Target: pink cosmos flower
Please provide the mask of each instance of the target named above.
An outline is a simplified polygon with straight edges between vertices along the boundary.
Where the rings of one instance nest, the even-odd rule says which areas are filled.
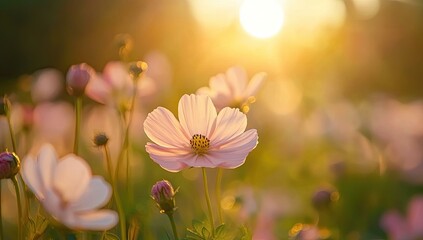
[[[90,168],[86,162],[81,158],[73,154],[69,154],[58,160],[56,152],[52,145],[46,143],[40,150],[37,157],[29,156],[24,159],[21,171],[25,182],[39,200],[47,212],[56,220],[71,229],[78,230],[105,230],[114,227],[118,221],[118,215],[113,211],[99,208],[107,204],[111,196],[112,192],[111,186],[100,176],[92,176]]]
[[[144,122],[144,130],[146,134],[154,143],[148,142],[145,149],[150,155],[151,158],[163,168],[172,172],[176,172],[188,167],[210,167],[235,168],[243,164],[249,152],[255,148],[258,142],[258,137],[256,129],[252,129],[245,132],[247,124],[247,117],[237,109],[226,107],[217,114],[216,109],[211,100],[208,96],[191,94],[182,96],[179,102],[178,109],[179,122],[170,111],[162,107],[159,107],[149,114]]]
[[[129,74],[128,67],[123,62],[115,61],[107,63],[103,70],[102,75],[93,77],[88,83],[85,90],[86,95],[92,99],[100,103],[116,107],[119,109],[127,110],[129,108],[130,102],[135,90],[138,96],[148,96],[157,90],[153,80],[151,78],[145,77],[136,82],[139,84],[137,86]]]
[[[418,239],[423,237],[423,196],[418,196],[413,198],[410,202],[408,206],[408,210],[406,218],[402,217],[400,213],[395,210],[391,210],[386,213],[382,216],[381,223],[381,227],[388,233],[389,239],[394,240],[405,240]]]
[[[197,94],[206,95],[211,97],[217,109],[221,109],[228,106],[236,107],[240,107],[244,104],[248,103],[248,98],[253,97],[261,86],[266,76],[266,73],[262,72],[254,75],[249,83],[247,84],[248,79],[246,71],[240,67],[236,66],[228,69],[226,74],[219,74],[211,78],[209,83],[210,87],[204,87],[197,90]]]

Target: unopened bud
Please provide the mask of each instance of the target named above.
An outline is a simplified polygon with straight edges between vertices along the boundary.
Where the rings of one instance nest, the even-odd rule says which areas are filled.
[[[95,73],[95,72],[92,67],[85,63],[84,63],[76,65],[72,65],[68,71],[66,78],[67,84],[67,89],[69,94],[75,96],[81,96],[84,94],[86,86],[91,78]]]
[[[313,207],[317,210],[324,210],[329,208],[333,202],[337,200],[335,196],[338,194],[336,191],[334,191],[326,189],[322,189],[315,192],[312,198],[312,203]]]
[[[146,71],[148,67],[147,63],[146,63],[142,61],[138,61],[130,63],[129,68],[129,72],[133,79],[138,79],[142,73]]]
[[[94,140],[94,144],[99,147],[102,146],[106,145],[107,144],[109,139],[105,133],[100,133],[96,135],[95,134]]]
[[[20,162],[19,158],[15,153],[6,151],[7,152],[4,152],[0,153],[0,179],[6,179],[14,177],[19,171],[20,169]]]
[[[159,208],[161,213],[171,214],[175,209],[176,211],[175,202],[175,191],[172,186],[170,182],[166,180],[156,182],[153,186],[151,191],[151,195],[157,204]]]
[[[0,110],[1,115],[11,116],[10,115],[11,107],[11,103],[8,97],[5,95],[3,98],[2,106],[2,110]]]

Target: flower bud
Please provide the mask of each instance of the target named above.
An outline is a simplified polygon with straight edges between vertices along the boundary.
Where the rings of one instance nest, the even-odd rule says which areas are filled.
[[[136,61],[138,62],[134,62],[130,63],[129,68],[129,72],[133,79],[138,79],[143,72],[147,70],[148,66],[147,63],[140,61]]]
[[[16,154],[12,152],[12,153],[5,151],[7,152],[4,152],[0,153],[0,179],[5,179],[14,177],[19,171],[20,169],[20,162],[19,158]]]
[[[313,207],[317,210],[323,210],[328,209],[335,200],[337,200],[336,197],[338,193],[335,191],[330,190],[326,189],[321,189],[317,191],[316,191],[313,196],[312,199],[312,203]]]
[[[0,111],[0,115],[9,116],[10,116],[11,107],[11,103],[8,97],[5,95],[2,100],[1,102],[0,100],[0,107],[1,107]]]
[[[102,146],[106,145],[107,144],[109,139],[105,133],[100,133],[96,135],[95,134],[94,140],[94,144],[99,147]]]
[[[67,89],[69,94],[75,96],[81,96],[84,94],[86,86],[91,78],[95,73],[95,72],[88,64],[82,63],[83,64],[76,65],[72,65],[68,71],[66,78],[67,85]]]
[[[176,211],[175,203],[175,199],[174,197],[176,192],[174,190],[170,182],[166,180],[156,182],[153,186],[151,191],[151,195],[157,204],[159,208],[161,213],[171,214],[175,209]]]

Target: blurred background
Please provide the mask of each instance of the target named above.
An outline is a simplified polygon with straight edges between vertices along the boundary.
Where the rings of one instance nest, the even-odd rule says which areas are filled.
[[[423,2],[416,0],[123,0],[72,0],[18,0],[14,1],[0,0],[0,95],[18,93],[17,101],[32,101],[21,96],[29,92],[31,83],[43,69],[53,68],[62,80],[71,65],[86,62],[100,73],[107,62],[119,59],[119,49],[122,39],[131,39],[131,49],[126,60],[146,60],[150,65],[155,77],[161,81],[167,92],[144,108],[144,115],[159,105],[175,110],[180,95],[194,92],[200,87],[208,85],[209,78],[235,65],[243,66],[250,77],[259,72],[267,72],[268,76],[248,114],[250,128],[258,128],[260,143],[241,168],[225,172],[224,197],[221,204],[229,216],[242,216],[242,221],[257,234],[255,239],[286,239],[289,234],[294,235],[309,226],[318,226],[320,239],[399,239],[390,234],[393,227],[409,221],[423,228],[423,219],[406,220],[409,201],[423,192]],[[192,186],[200,173],[192,169],[177,175],[158,170],[148,178],[144,176],[137,186],[148,190],[152,183],[165,177],[181,187],[180,197],[190,199],[184,189],[188,180]],[[403,220],[394,224],[382,221],[384,213],[392,209],[398,210]],[[144,155],[143,169],[158,168]],[[140,204],[150,200],[148,195],[142,193]],[[406,229],[410,236],[423,235],[411,229]],[[142,143],[135,150],[143,156]],[[187,227],[191,221],[178,219]],[[152,221],[143,226],[155,225],[157,232],[158,225]],[[272,235],[260,232],[266,227]],[[326,203],[334,205],[328,210]],[[142,239],[149,239],[148,232]]]
[[[381,91],[397,96],[412,98],[420,95],[423,82],[419,78],[422,73],[423,46],[422,7],[420,1],[406,0],[338,0],[300,1],[280,0],[253,4],[252,9],[259,9],[276,3],[280,12],[271,13],[280,17],[249,28],[276,28],[274,35],[264,39],[257,38],[245,31],[240,19],[241,0],[221,1],[196,0],[180,1],[157,0],[151,1],[140,0],[106,1],[23,0],[15,1],[0,0],[0,27],[2,32],[0,40],[0,76],[2,93],[15,86],[19,78],[43,68],[53,67],[65,72],[72,64],[87,62],[100,72],[107,61],[118,58],[114,40],[117,34],[125,33],[132,36],[134,44],[131,59],[142,58],[151,51],[159,51],[170,60],[175,81],[191,81],[193,89],[204,83],[204,79],[234,64],[242,65],[251,71],[267,71],[272,81],[276,78],[291,79],[298,85],[309,89],[328,81],[349,97],[361,97]],[[264,10],[248,12],[248,5],[244,14],[252,20]],[[281,27],[268,26],[281,21]]]

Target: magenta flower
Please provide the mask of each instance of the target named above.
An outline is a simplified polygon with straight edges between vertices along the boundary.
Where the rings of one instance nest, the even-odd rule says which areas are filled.
[[[183,95],[179,101],[178,110],[179,122],[170,111],[160,106],[148,115],[144,123],[144,130],[146,134],[154,143],[148,142],[145,149],[150,155],[151,158],[163,168],[172,172],[176,172],[188,167],[210,167],[235,168],[243,164],[249,152],[255,148],[258,142],[258,137],[256,129],[252,129],[245,132],[247,124],[247,117],[237,109],[226,107],[217,114],[216,109],[211,100],[207,95]]]
[[[243,68],[235,66],[228,69],[225,74],[219,74],[211,78],[209,83],[210,87],[205,87],[198,89],[197,94],[207,95],[211,97],[213,102],[218,110],[228,106],[236,107],[240,107],[244,104],[248,104],[248,99],[254,96],[261,86],[266,77],[266,73],[262,72],[254,75],[249,83],[246,71]]]

